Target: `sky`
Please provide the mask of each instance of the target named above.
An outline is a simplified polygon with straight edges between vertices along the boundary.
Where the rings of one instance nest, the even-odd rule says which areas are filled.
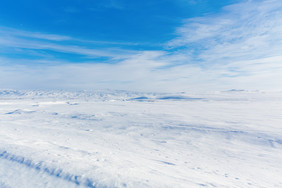
[[[1,2],[0,11],[0,89],[64,89],[77,90],[110,89],[144,91],[168,91],[172,92],[195,91],[218,91],[234,89],[255,90],[282,90],[282,0],[144,0],[140,1],[120,0],[43,0],[39,1],[29,0],[11,0]]]

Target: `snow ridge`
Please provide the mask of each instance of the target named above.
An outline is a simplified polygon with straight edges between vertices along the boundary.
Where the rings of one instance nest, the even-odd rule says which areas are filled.
[[[7,152],[7,151],[0,150],[0,159],[3,159],[20,164],[28,168],[34,169],[35,170],[41,173],[44,173],[50,176],[51,176],[73,183],[78,186],[82,185],[86,187],[92,188],[96,188],[96,186],[94,182],[89,178],[82,178],[82,176],[80,175],[76,175],[65,172],[61,169],[57,169],[48,167],[46,165],[45,166],[43,161],[42,161],[38,163],[34,163],[33,161],[22,156],[18,156]]]

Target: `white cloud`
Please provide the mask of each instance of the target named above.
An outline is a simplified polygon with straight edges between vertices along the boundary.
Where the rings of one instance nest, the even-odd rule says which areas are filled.
[[[136,52],[132,50],[125,50],[117,48],[107,48],[95,47],[95,45],[92,47],[88,45],[82,44],[75,45],[71,44],[79,41],[80,40],[57,35],[48,35],[36,33],[34,35],[31,33],[26,34],[10,33],[7,36],[7,33],[0,32],[0,47],[2,48],[6,47],[7,48],[17,49],[40,50],[50,50],[56,52],[60,52],[72,54],[76,54],[85,56],[89,58],[102,57],[106,57],[114,59],[122,59],[127,57],[132,54],[135,54]],[[63,41],[65,40],[70,40],[69,44],[58,43],[58,41]],[[38,39],[45,39],[48,41],[36,40]],[[23,36],[29,37],[24,39]]]
[[[21,30],[16,29],[7,27],[0,26],[0,36],[5,37],[17,36],[18,37],[24,37],[31,38],[42,39],[54,41],[60,41],[71,40],[74,39],[68,36],[57,35],[51,34],[45,34],[37,32],[32,32]]]
[[[188,91],[225,90],[234,88],[241,89],[259,89],[263,90],[268,89],[281,89],[281,78],[282,66],[281,64],[282,56],[249,61],[240,61],[225,65],[215,65],[209,68],[197,66],[193,64],[189,64],[165,68],[169,62],[160,60],[164,54],[158,52],[154,54],[154,52],[148,52],[134,56],[130,59],[114,64],[92,64],[88,63],[84,64],[65,64],[46,66],[21,66],[17,65],[11,66],[0,65],[0,88],[38,88],[43,89],[47,88],[54,89],[105,89],[109,88],[114,89],[140,90],[145,91]]]
[[[66,61],[44,66],[29,66],[9,65],[9,60],[0,58],[0,88],[33,88],[98,89],[104,88],[158,91],[222,90],[237,89],[282,90],[282,2],[277,0],[269,0],[265,1],[249,1],[225,7],[221,13],[185,20],[184,24],[177,29],[178,37],[168,42],[170,50],[156,51],[123,52],[97,49],[92,49],[79,46],[59,44],[51,41],[51,37],[46,41],[28,41],[13,35],[14,39],[0,38],[0,45],[20,48],[39,49],[48,49],[61,52],[74,53],[90,56],[104,56],[119,60],[111,64],[87,62],[82,64],[74,64]]]
[[[186,20],[184,25],[177,29],[178,37],[168,42],[169,48],[186,47],[188,51],[193,51],[193,49],[200,49],[201,52],[196,56],[204,61],[217,61],[223,58],[232,60],[245,59],[250,59],[262,57],[268,57],[274,55],[281,55],[282,46],[282,2],[279,0],[267,0],[263,1],[253,0],[225,7],[221,13],[214,15],[209,15],[204,17],[194,18]]]
[[[24,50],[35,50],[50,50],[55,52],[64,53],[75,54],[84,56],[88,58],[107,57],[113,60],[124,59],[133,54],[139,53],[133,50],[127,50],[115,46],[127,46],[138,45],[137,43],[123,42],[99,41],[84,40],[67,36],[50,34],[20,30],[6,27],[0,27],[0,48],[7,50],[9,47],[13,51],[18,51],[23,50],[24,55],[25,54]]]

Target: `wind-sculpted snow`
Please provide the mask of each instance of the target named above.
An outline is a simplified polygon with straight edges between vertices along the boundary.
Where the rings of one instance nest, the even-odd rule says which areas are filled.
[[[198,94],[192,93],[151,93],[116,91],[77,92],[55,91],[23,91],[1,90],[0,95],[0,187],[9,188],[58,187],[62,188],[77,187],[205,187],[282,187],[282,128],[282,94],[278,92],[269,93],[254,91],[230,91]]]
[[[12,162],[17,163],[31,169],[33,169],[39,172],[44,173],[50,176],[64,180],[74,184],[77,186],[81,186],[80,185],[87,187],[94,188],[96,187],[92,180],[91,180],[88,178],[86,178],[82,179],[82,176],[78,175],[75,175],[64,172],[63,171],[62,169],[49,168],[43,164],[45,163],[41,161],[37,164],[32,161],[32,160],[24,158],[24,157],[11,154],[6,151],[1,151],[0,149],[0,159],[2,159],[7,160]]]

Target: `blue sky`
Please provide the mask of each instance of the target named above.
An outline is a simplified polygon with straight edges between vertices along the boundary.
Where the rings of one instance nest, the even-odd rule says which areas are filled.
[[[158,91],[220,90],[235,89],[282,90],[282,62],[282,2],[278,0],[228,0],[224,1],[214,0],[144,0],[140,1],[118,0],[59,0],[26,1],[13,0],[1,2],[0,10],[0,88],[23,89],[120,89]]]

